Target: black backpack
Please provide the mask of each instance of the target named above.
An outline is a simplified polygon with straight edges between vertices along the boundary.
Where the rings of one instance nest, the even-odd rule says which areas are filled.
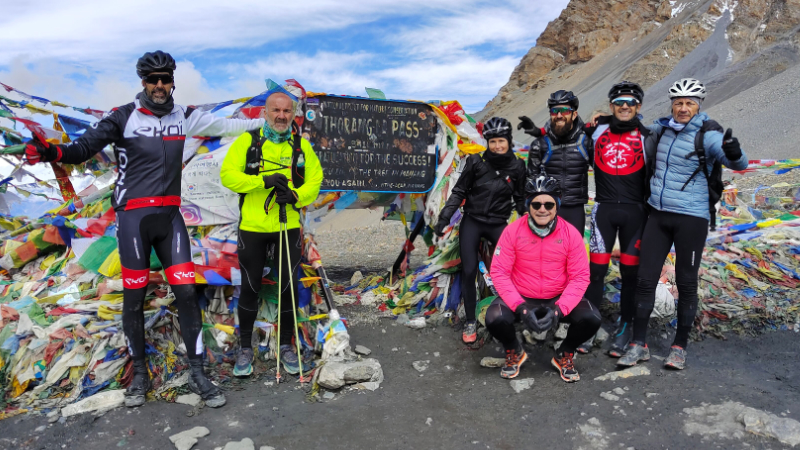
[[[304,184],[305,166],[299,166],[300,157],[305,157],[301,147],[302,138],[299,126],[293,120],[292,125],[293,135],[291,139],[291,143],[293,151],[291,168],[292,180],[295,189],[300,187]],[[260,136],[260,129],[247,131],[251,136],[251,145],[246,154],[246,163],[244,173],[248,175],[259,175],[260,173],[262,158],[262,148],[267,138]],[[240,215],[246,194],[239,194],[239,203]],[[273,194],[268,197],[267,202],[268,204],[275,192],[273,189]]]
[[[724,129],[714,120],[705,121],[695,136],[694,146],[696,150],[686,155],[686,160],[696,155],[698,158],[699,164],[697,168],[687,180],[681,188],[682,192],[694,178],[702,171],[707,180],[709,203],[709,212],[710,216],[709,227],[711,231],[716,231],[716,210],[715,206],[721,198],[724,187],[722,179],[722,164],[718,161],[714,161],[711,172],[708,172],[707,161],[704,145],[704,134],[708,131],[717,131],[724,134]],[[666,127],[663,127],[659,136],[659,140],[666,130]]]

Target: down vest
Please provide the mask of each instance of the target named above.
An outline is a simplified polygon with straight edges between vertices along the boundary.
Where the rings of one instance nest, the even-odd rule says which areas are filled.
[[[528,176],[537,176],[540,171],[540,165],[544,164],[547,175],[557,179],[562,192],[561,201],[562,205],[582,205],[588,203],[588,172],[592,156],[590,138],[586,136],[583,130],[584,124],[579,117],[574,122],[573,129],[567,137],[560,139],[553,134],[549,120],[544,127],[545,135],[532,141],[527,166]]]
[[[708,207],[708,184],[703,172],[699,173],[684,187],[686,183],[698,167],[699,162],[697,156],[692,154],[695,150],[695,136],[705,121],[710,120],[705,113],[700,113],[693,117],[682,131],[676,132],[668,126],[670,118],[661,118],[648,128],[657,136],[663,132],[658,144],[655,161],[655,170],[650,182],[650,195],[648,203],[657,210],[710,219]],[[709,173],[711,172],[714,162],[718,161],[726,167],[736,170],[744,170],[748,165],[748,160],[744,152],[738,160],[731,161],[726,157],[722,148],[723,134],[717,131],[706,131],[704,138],[704,144]]]

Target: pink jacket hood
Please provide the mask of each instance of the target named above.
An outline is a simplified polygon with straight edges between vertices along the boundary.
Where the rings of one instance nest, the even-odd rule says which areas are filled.
[[[491,266],[491,277],[500,297],[513,311],[524,302],[523,297],[539,299],[551,299],[560,295],[560,299],[556,303],[564,315],[568,315],[583,297],[590,282],[589,263],[583,238],[578,230],[564,220],[558,219],[554,232],[545,238],[538,237],[530,229],[527,223],[527,214],[505,228],[500,238],[494,254]]]

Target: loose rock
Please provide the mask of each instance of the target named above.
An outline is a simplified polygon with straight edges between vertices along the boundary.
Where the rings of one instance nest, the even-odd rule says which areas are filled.
[[[420,360],[422,361],[414,361],[412,364],[413,368],[419,372],[423,372],[427,369],[430,362],[429,360],[423,360],[425,361]]]
[[[369,358],[358,361],[347,361],[340,357],[338,358],[332,358],[321,367],[318,381],[319,385],[327,389],[338,389],[347,384],[352,384],[360,382],[374,382],[381,383],[383,380],[383,372],[380,363],[375,359]]]
[[[199,426],[176,434],[169,437],[170,441],[174,444],[177,450],[189,450],[197,443],[199,438],[207,436],[210,432],[206,427]]]
[[[433,419],[429,417],[428,417],[426,421],[426,425],[431,426],[433,422]]]
[[[181,395],[177,397],[175,402],[181,404],[192,406],[197,406],[202,400],[198,394],[191,393],[189,394]]]
[[[245,438],[241,441],[233,441],[229,442],[225,445],[224,450],[255,450],[254,442],[250,438]]]
[[[423,317],[417,317],[405,323],[405,325],[413,329],[420,329],[425,328],[426,324],[425,318]]]
[[[649,375],[651,374],[650,370],[645,366],[641,365],[637,365],[623,370],[618,371],[610,372],[604,375],[594,378],[595,381],[613,381],[622,378],[622,379],[627,378],[638,376]]]
[[[368,348],[364,346],[360,345],[356,345],[353,351],[357,354],[366,356],[370,354],[371,354],[371,350]]]
[[[527,378],[525,379],[515,379],[510,381],[510,385],[515,392],[519,393],[532,387],[534,383],[534,378]]]
[[[323,396],[324,399],[330,400],[334,398],[335,398],[335,394],[331,392],[326,392]]]
[[[119,389],[98,393],[78,402],[69,405],[63,408],[61,413],[63,417],[68,417],[79,414],[89,412],[112,409],[121,406],[124,402],[124,389]]]
[[[481,359],[480,364],[482,367],[493,368],[498,368],[502,367],[505,363],[505,359],[503,358],[485,357]]]
[[[612,390],[613,393],[622,396],[620,395],[625,395],[625,391],[621,388],[617,387]]]
[[[690,435],[697,434],[706,436],[711,435],[716,437],[741,439],[747,432],[776,439],[782,443],[793,446],[800,444],[800,422],[789,418],[782,418],[770,413],[745,406],[737,402],[726,402],[719,405],[709,405],[693,408],[687,408],[683,410],[689,417],[684,425],[684,432]]]
[[[613,394],[610,392],[604,392],[600,394],[600,397],[610,401],[618,401],[619,399],[619,397],[618,396]]]

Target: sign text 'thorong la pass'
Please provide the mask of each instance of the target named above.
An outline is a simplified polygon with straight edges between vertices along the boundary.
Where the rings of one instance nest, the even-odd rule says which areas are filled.
[[[303,129],[304,137],[312,143],[324,171],[322,190],[337,191],[348,190],[422,193],[431,189],[435,180],[437,121],[430,106],[422,103],[390,101],[336,96],[318,96],[307,99],[307,110]]]

